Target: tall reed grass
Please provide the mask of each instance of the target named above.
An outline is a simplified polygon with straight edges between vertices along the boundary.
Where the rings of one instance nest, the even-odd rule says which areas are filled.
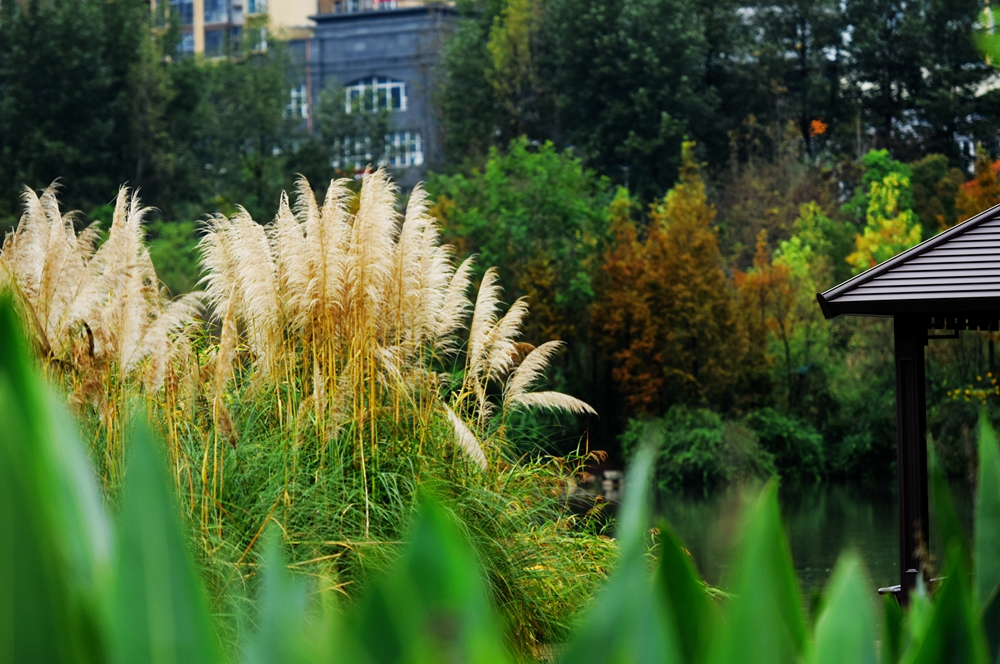
[[[297,184],[294,203],[282,194],[275,219],[263,226],[244,211],[209,218],[201,243],[205,291],[169,301],[159,286],[143,237],[139,199],[122,188],[106,240],[95,226],[74,232],[73,215],[60,213],[54,186],[39,195],[26,190],[24,215],[0,254],[3,278],[14,293],[47,374],[64,385],[82,419],[107,496],[116,498],[123,472],[122,427],[131,404],[141,404],[166,439],[174,484],[203,555],[202,561],[220,613],[233,613],[231,586],[253,583],[256,544],[269,523],[277,524],[294,555],[293,566],[320,579],[331,592],[351,597],[372,572],[391,561],[412,514],[419,485],[435,487],[481,549],[495,598],[507,618],[509,638],[522,652],[566,633],[571,616],[586,602],[615,552],[593,518],[568,516],[564,500],[583,459],[514,458],[504,435],[509,418],[516,410],[541,408],[593,415],[590,406],[568,395],[538,389],[559,341],[532,347],[517,340],[529,306],[520,299],[504,311],[494,269],[488,270],[472,302],[471,259],[456,266],[418,186],[410,195],[403,213],[397,210],[398,191],[382,170],[368,173],[357,195],[346,181],[332,181],[320,203],[304,179]]]

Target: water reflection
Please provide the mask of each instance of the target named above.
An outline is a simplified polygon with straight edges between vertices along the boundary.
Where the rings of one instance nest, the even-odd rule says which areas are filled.
[[[799,487],[783,487],[779,494],[783,520],[787,531],[794,565],[805,597],[824,586],[841,552],[853,548],[864,560],[873,592],[878,588],[898,583],[898,512],[895,491],[889,488],[872,488],[849,484],[826,484]],[[658,512],[672,524],[707,582],[725,589],[729,586],[729,563],[736,540],[740,514],[747,499],[755,493],[745,488],[731,488],[704,495],[670,493],[659,496]],[[971,493],[968,486],[956,485],[951,488],[956,510],[967,531],[971,532]],[[939,556],[932,530],[932,550]]]

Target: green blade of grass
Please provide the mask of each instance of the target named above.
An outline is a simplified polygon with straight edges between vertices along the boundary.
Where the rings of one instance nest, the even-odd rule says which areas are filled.
[[[881,661],[885,664],[894,664],[899,661],[903,650],[904,618],[902,610],[898,601],[892,594],[886,594],[883,601],[883,619],[881,653]]]
[[[107,584],[110,559],[109,530],[87,460],[65,414],[52,400],[31,362],[18,319],[8,296],[0,296],[0,412],[4,416],[0,435],[0,633],[0,662],[103,662],[106,642],[106,615],[103,594]]]
[[[202,586],[192,564],[178,517],[179,512],[154,441],[143,419],[138,417],[130,438],[130,456],[124,485],[122,511],[119,527],[113,646],[116,661],[121,663],[144,662],[151,664],[214,664],[220,661],[218,643],[214,634]]]
[[[983,618],[983,625],[990,644],[991,660],[1000,661],[1000,603],[996,596],[1000,593],[1000,446],[997,435],[986,416],[983,412],[980,417],[978,487],[974,527],[975,575],[976,595]]]
[[[934,533],[939,539],[945,552],[949,553],[953,552],[963,557],[963,565],[967,568],[971,565],[970,549],[968,539],[959,521],[952,501],[949,486],[937,460],[933,444],[929,442],[927,455],[931,500],[931,504],[933,508],[932,523]]]
[[[744,524],[743,541],[736,557],[733,590],[735,596],[729,608],[729,629],[717,641],[710,660],[719,664],[738,662],[745,664],[777,664],[798,662],[805,644],[806,626],[790,553],[781,523],[777,499],[777,485],[769,482],[754,505],[749,508]]]
[[[970,586],[969,571],[958,543],[953,541],[947,559],[946,576],[936,594],[934,603],[929,607],[930,615],[918,621],[912,632],[910,642],[900,661],[908,664],[936,664],[940,662],[960,662],[964,664],[984,664],[988,661],[986,641],[975,600]]]
[[[876,664],[877,660],[875,648],[876,636],[876,620],[871,591],[861,571],[861,564],[856,555],[848,553],[840,557],[826,592],[827,604],[817,620],[815,631],[815,643],[812,659],[813,664],[837,664],[850,661],[854,664]]]
[[[313,653],[311,647],[314,643],[307,634],[306,589],[289,572],[285,564],[276,532],[272,530],[267,535],[264,545],[262,590],[259,599],[258,629],[246,652],[244,664],[298,664],[313,661],[321,661],[318,653]]]
[[[375,583],[370,593],[348,619],[348,628],[339,635],[350,642],[337,644],[338,650],[348,653],[344,661],[385,664],[459,661],[471,664],[501,664],[507,660],[499,629],[488,599],[475,554],[445,510],[426,498],[410,531],[400,560],[390,575]]]
[[[707,656],[716,614],[689,555],[682,548],[676,534],[668,524],[661,524],[660,529],[659,562],[654,580],[654,589],[668,605],[684,661],[690,663],[705,661]]]
[[[650,583],[644,540],[649,521],[649,496],[655,448],[646,443],[629,472],[625,499],[621,509],[617,531],[622,553],[618,566],[568,646],[561,661],[571,664],[660,664],[684,661],[666,593],[654,593]]]

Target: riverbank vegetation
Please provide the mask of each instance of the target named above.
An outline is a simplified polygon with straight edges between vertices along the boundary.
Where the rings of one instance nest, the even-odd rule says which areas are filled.
[[[165,441],[172,487],[198,550],[217,614],[237,615],[227,589],[245,586],[255,574],[257,546],[267,527],[280,529],[294,566],[345,598],[357,596],[372,575],[394,560],[421,490],[432,490],[457,517],[483,557],[494,601],[505,616],[506,639],[519,653],[562,638],[616,556],[595,511],[574,516],[566,508],[587,457],[582,452],[561,457],[516,451],[506,433],[516,413],[538,410],[591,414],[590,405],[543,385],[547,363],[562,347],[558,340],[533,347],[517,340],[529,310],[523,298],[503,306],[494,269],[485,270],[474,303],[470,300],[472,260],[456,266],[419,189],[411,192],[404,214],[396,212],[396,190],[382,170],[368,174],[358,193],[336,180],[319,201],[303,180],[292,203],[284,194],[273,222],[262,227],[245,210],[212,218],[201,242],[206,290],[166,300],[144,241],[140,200],[124,188],[119,193],[106,238],[94,226],[77,233],[58,205],[55,189],[24,193],[25,213],[0,254],[5,291],[13,294],[41,366],[75,408],[107,502],[118,505],[126,472],[126,441],[134,412],[144,413]]]
[[[454,512],[427,486],[399,556],[378,573],[357,602],[341,606],[333,573],[314,575],[284,557],[295,542],[281,539],[278,524],[271,525],[241,581],[221,591],[239,614],[236,633],[209,610],[209,594],[191,562],[178,513],[167,456],[138,416],[126,437],[127,466],[116,516],[108,513],[84,447],[64,409],[46,389],[21,337],[22,325],[5,295],[0,301],[0,334],[9,341],[0,350],[0,408],[9,415],[7,434],[0,439],[0,524],[7,535],[0,545],[12,581],[0,586],[3,605],[19,607],[0,622],[5,650],[12,661],[305,662],[508,662],[522,659],[503,638],[507,615],[483,580],[491,578]],[[547,659],[598,664],[623,661],[730,662],[990,662],[997,651],[997,589],[1000,577],[994,554],[1000,531],[1000,449],[995,433],[984,417],[980,426],[976,525],[971,543],[959,526],[937,467],[931,462],[938,533],[947,548],[942,577],[930,581],[934,562],[930,560],[905,610],[888,597],[880,613],[854,554],[843,555],[811,616],[804,611],[781,523],[774,482],[746,502],[730,596],[705,586],[667,523],[648,531],[654,447],[646,445],[637,457],[616,532],[620,553],[612,574],[588,611]],[[650,535],[654,538],[655,572],[650,579]]]

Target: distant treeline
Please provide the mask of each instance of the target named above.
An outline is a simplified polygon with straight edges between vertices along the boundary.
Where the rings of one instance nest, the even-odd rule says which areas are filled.
[[[569,342],[552,375],[553,386],[590,402],[602,416],[585,423],[591,445],[615,451],[620,437],[627,447],[641,421],[657,418],[665,435],[662,476],[667,483],[714,483],[747,474],[884,476],[894,463],[891,343],[887,326],[868,320],[826,322],[815,305],[814,294],[1000,201],[996,154],[1000,103],[991,68],[973,43],[982,6],[976,1],[831,1],[749,5],[698,0],[461,0],[462,19],[443,52],[436,91],[447,158],[428,179],[433,211],[460,257],[479,253],[478,266],[495,265],[508,302],[525,295],[533,312],[524,334],[532,345],[555,337]],[[333,176],[333,151],[339,137],[382,134],[392,119],[383,112],[345,114],[342,89],[323,90],[312,110],[313,134],[288,107],[292,62],[279,42],[262,52],[250,44],[229,44],[229,57],[212,60],[178,56],[179,27],[156,19],[139,0],[28,0],[0,4],[0,224],[17,221],[21,186],[40,188],[61,177],[68,206],[106,223],[118,184],[128,181],[160,215],[149,227],[151,257],[172,292],[191,290],[198,278],[195,220],[243,205],[258,222],[267,223],[281,194],[301,172],[319,189]],[[1000,407],[993,335],[968,334],[963,341],[931,347],[928,373],[929,423],[948,471],[960,474],[972,466],[970,434],[977,404]],[[549,418],[513,418],[509,433],[529,447],[556,429]],[[556,446],[576,446],[579,437],[551,441]]]
[[[976,21],[986,21],[979,0],[822,0],[751,2],[724,0],[458,0],[468,17],[445,53],[442,107],[452,168],[481,160],[490,146],[502,146],[519,135],[573,147],[586,164],[646,199],[665,193],[676,178],[683,137],[697,141],[699,154],[716,172],[734,156],[744,162],[758,152],[769,157],[777,147],[766,128],[791,122],[809,159],[840,155],[857,159],[870,148],[888,148],[899,160],[914,161],[929,153],[943,154],[952,165],[969,165],[975,141],[996,149],[1000,92],[990,85],[993,70],[973,45]]]

